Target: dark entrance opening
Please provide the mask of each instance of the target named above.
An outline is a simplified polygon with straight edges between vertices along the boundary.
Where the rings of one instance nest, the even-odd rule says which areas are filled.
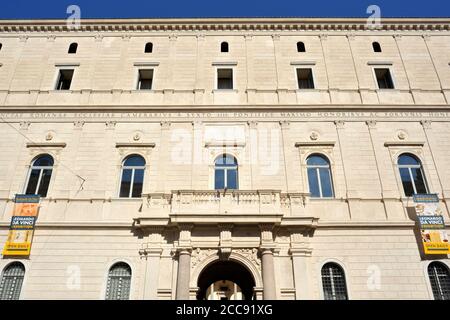
[[[205,268],[201,273],[198,280],[198,284],[199,290],[197,294],[197,299],[202,300],[211,299],[211,295],[213,291],[218,291],[215,293],[222,293],[228,290],[233,290],[233,285],[234,283],[234,294],[224,295],[216,294],[215,297],[219,299],[229,299],[231,295],[236,299],[251,300],[253,299],[255,283],[255,281],[252,275],[247,268],[237,262],[231,261],[216,261],[205,267]],[[235,295],[238,290],[242,294]]]

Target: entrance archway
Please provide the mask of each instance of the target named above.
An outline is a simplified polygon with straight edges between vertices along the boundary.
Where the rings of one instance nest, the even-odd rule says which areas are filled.
[[[198,285],[199,289],[197,293],[197,299],[200,300],[212,299],[237,300],[253,300],[255,281],[250,271],[246,267],[239,263],[234,261],[215,261],[205,267],[198,278]]]

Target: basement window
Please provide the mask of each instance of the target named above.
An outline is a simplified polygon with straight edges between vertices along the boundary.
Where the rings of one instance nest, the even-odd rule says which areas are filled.
[[[152,88],[153,74],[153,69],[140,69],[138,72],[138,80],[137,89],[140,90],[151,90]]]
[[[391,74],[389,68],[375,68],[374,70],[378,86],[379,89],[394,89],[394,85]]]
[[[217,69],[217,89],[233,89],[233,69],[231,68],[220,68],[222,69]]]
[[[59,73],[58,79],[55,90],[70,90],[70,88],[74,72],[74,69],[62,69],[58,71],[60,72]]]
[[[298,89],[314,89],[314,82],[312,70],[311,68],[298,68],[296,69],[297,73]]]

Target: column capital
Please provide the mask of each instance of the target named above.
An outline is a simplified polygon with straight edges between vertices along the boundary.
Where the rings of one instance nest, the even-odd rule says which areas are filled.
[[[158,257],[162,254],[163,250],[161,247],[144,247],[146,248],[141,248],[139,251],[140,256],[144,258],[151,257]]]
[[[259,227],[261,231],[261,247],[267,247],[265,246],[272,247],[274,243],[273,236],[273,231],[274,225],[272,224],[260,224]]]
[[[193,250],[193,247],[189,246],[178,246],[176,249],[176,253],[179,255],[191,255]]]
[[[259,251],[261,255],[268,254],[273,254],[276,248],[276,245],[274,244],[267,244],[263,245],[261,245],[260,244]]]
[[[293,256],[301,256],[308,257],[312,255],[312,250],[311,248],[302,246],[303,247],[293,247],[289,249],[289,253]]]

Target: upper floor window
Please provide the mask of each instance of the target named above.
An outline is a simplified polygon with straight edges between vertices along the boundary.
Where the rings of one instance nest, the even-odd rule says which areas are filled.
[[[345,274],[341,266],[335,263],[326,263],[322,268],[321,273],[324,296],[324,300],[347,300],[348,298],[346,283]]]
[[[217,69],[217,89],[233,89],[233,69],[231,68],[221,68]]]
[[[52,173],[54,162],[53,158],[49,154],[39,156],[33,161],[29,172],[27,184],[25,194],[37,194],[42,197],[46,197],[48,190]]]
[[[433,293],[435,300],[450,300],[450,273],[448,267],[444,264],[440,262],[431,262],[428,267],[428,274]]]
[[[153,69],[140,69],[138,72],[138,80],[137,89],[140,90],[150,90],[152,89],[153,75]]]
[[[238,164],[236,158],[228,154],[224,154],[220,156],[215,160],[215,189],[238,189]]]
[[[106,292],[106,300],[128,300],[130,295],[131,283],[131,278],[132,274],[131,269],[129,265],[123,262],[120,262],[113,265],[110,269],[108,273],[107,285]]]
[[[298,89],[314,89],[314,82],[312,70],[311,68],[298,68],[296,69],[298,85]]]
[[[421,163],[414,155],[410,154],[403,154],[398,157],[398,166],[405,196],[409,197],[415,194],[423,194],[428,192],[423,172]]]
[[[380,43],[379,43],[375,41],[376,42],[372,42],[373,53],[374,52],[381,52],[381,47]]]
[[[0,52],[2,48],[2,43],[0,43]]]
[[[394,89],[394,85],[390,70],[389,68],[375,68],[374,70],[378,86],[379,89]]]
[[[222,42],[221,45],[221,52],[229,52],[229,46],[228,42]]]
[[[122,172],[121,179],[120,190],[119,197],[125,197],[130,198],[141,197],[143,186],[144,174],[146,162],[145,162],[144,158],[138,155],[131,155],[126,158],[123,162],[122,167]]]
[[[153,49],[153,43],[151,42],[147,42],[149,43],[146,43],[144,52],[147,53],[152,53]]]
[[[308,157],[306,161],[307,167],[307,173],[309,185],[309,189],[311,196],[316,198],[333,197],[332,177],[331,176],[330,164],[328,160],[324,156],[315,154]]]
[[[18,262],[13,262],[6,267],[3,271],[1,278],[0,285],[0,300],[18,300],[20,297],[21,290],[24,278],[25,272],[25,268],[22,263]]]
[[[69,47],[68,52],[70,54],[75,54],[77,52],[78,44],[76,43],[71,43]]]
[[[74,72],[74,69],[60,69],[59,72],[56,88],[56,90],[70,90],[72,80]]]
[[[306,52],[305,44],[302,42],[297,42],[297,52]]]

